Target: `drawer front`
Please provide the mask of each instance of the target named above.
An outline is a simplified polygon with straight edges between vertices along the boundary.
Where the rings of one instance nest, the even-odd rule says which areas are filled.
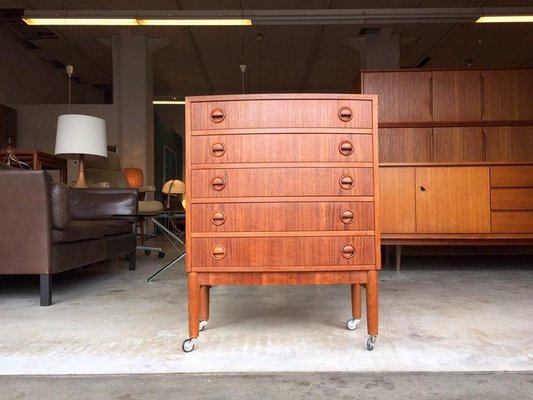
[[[313,270],[332,270],[336,268],[345,269],[350,266],[369,265],[375,263],[374,242],[374,236],[351,236],[347,237],[264,237],[242,238],[192,238],[192,265],[196,267],[217,268],[239,268],[249,270],[259,269],[264,271],[280,269],[290,270],[290,267],[313,267]]]
[[[494,189],[491,189],[491,210],[533,210],[533,188],[498,188]]]
[[[492,233],[533,233],[533,211],[495,211],[491,213]]]
[[[270,135],[235,135],[213,136],[192,136],[192,148],[196,150],[191,153],[191,164],[214,163],[282,162],[371,162],[373,158],[372,149],[372,136],[364,134],[274,134]]]
[[[374,229],[374,202],[286,202],[284,203],[229,203],[195,204],[190,205],[188,209],[192,214],[193,228],[194,232],[268,232],[297,231],[366,231]]]
[[[491,187],[533,187],[533,166],[519,166],[505,167],[490,167],[490,179]]]
[[[246,197],[267,197],[318,196],[351,196],[364,195],[369,196],[373,195],[373,177],[372,168],[252,168],[248,169],[217,169],[191,170],[191,197],[197,198]]]
[[[205,130],[272,128],[372,128],[372,100],[331,100],[327,99],[295,100],[272,99],[272,100],[230,101],[191,102],[191,127],[192,131]]]

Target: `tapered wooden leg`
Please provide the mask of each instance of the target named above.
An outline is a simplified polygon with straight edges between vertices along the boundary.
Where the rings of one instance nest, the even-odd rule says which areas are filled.
[[[201,287],[200,285],[200,320],[205,321],[209,320],[209,296],[210,286],[206,285],[202,285]]]
[[[199,319],[200,297],[200,287],[198,283],[198,275],[194,272],[190,272],[188,277],[189,297],[189,332],[190,338],[197,338],[199,335]]]
[[[355,319],[360,320],[361,318],[361,288],[360,284],[351,284],[351,289],[352,311],[352,317]]]
[[[366,296],[367,318],[368,334],[375,337],[378,333],[378,317],[379,319],[378,310],[378,271],[372,270],[367,272]]]

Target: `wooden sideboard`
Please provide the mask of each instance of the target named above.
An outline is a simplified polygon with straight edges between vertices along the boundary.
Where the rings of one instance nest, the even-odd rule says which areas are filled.
[[[379,103],[379,146],[381,189],[381,224],[383,244],[386,250],[386,261],[391,246],[396,246],[396,265],[399,270],[402,245],[473,245],[532,244],[533,225],[531,221],[531,209],[521,209],[530,205],[532,193],[527,176],[533,174],[529,165],[533,163],[533,69],[404,69],[400,70],[363,70],[355,84],[356,93],[377,94]],[[500,177],[500,183],[509,187],[494,187],[495,173]],[[493,209],[503,202],[508,209]],[[517,186],[518,179],[525,183],[523,187]]]
[[[367,348],[372,351],[378,332],[378,272],[380,268],[380,251],[377,167],[377,106],[375,96],[319,94],[274,94],[191,97],[186,99],[186,196],[188,205],[186,218],[187,250],[186,266],[189,282],[189,338],[183,342],[183,351],[192,351],[201,330],[206,326],[209,315],[209,288],[214,285],[280,285],[351,284],[352,316],[347,323],[348,329],[355,329],[361,317],[361,285],[366,288],[366,300],[368,333]]]
[[[414,164],[382,164],[379,169],[380,173],[380,194],[382,245],[396,245],[396,268],[400,269],[401,245],[533,245],[533,163],[450,163],[432,164],[416,163]]]

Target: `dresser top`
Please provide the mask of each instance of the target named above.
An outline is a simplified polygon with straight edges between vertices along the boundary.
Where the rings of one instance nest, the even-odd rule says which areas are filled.
[[[340,93],[277,93],[272,94],[242,94],[222,95],[200,96],[190,96],[185,98],[187,103],[194,102],[230,101],[270,100],[340,100],[377,100],[377,95]]]

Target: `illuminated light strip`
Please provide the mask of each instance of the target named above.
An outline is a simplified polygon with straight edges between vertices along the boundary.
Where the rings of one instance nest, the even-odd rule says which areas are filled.
[[[146,25],[169,26],[248,26],[252,25],[252,19],[139,19],[138,21],[139,25]]]
[[[479,18],[475,23],[522,23],[533,22],[533,15],[524,15],[522,16],[484,16]]]
[[[93,18],[23,18],[24,22],[29,25],[80,25],[103,26],[108,26],[139,25],[137,19],[129,18],[118,18],[114,19],[110,18],[109,19]]]
[[[154,99],[153,104],[160,105],[184,105],[186,101],[182,100],[155,100]]]
[[[146,26],[248,26],[252,25],[252,19],[144,19],[122,18],[23,18],[24,22],[29,25],[51,25],[106,26],[133,26],[137,25]]]

